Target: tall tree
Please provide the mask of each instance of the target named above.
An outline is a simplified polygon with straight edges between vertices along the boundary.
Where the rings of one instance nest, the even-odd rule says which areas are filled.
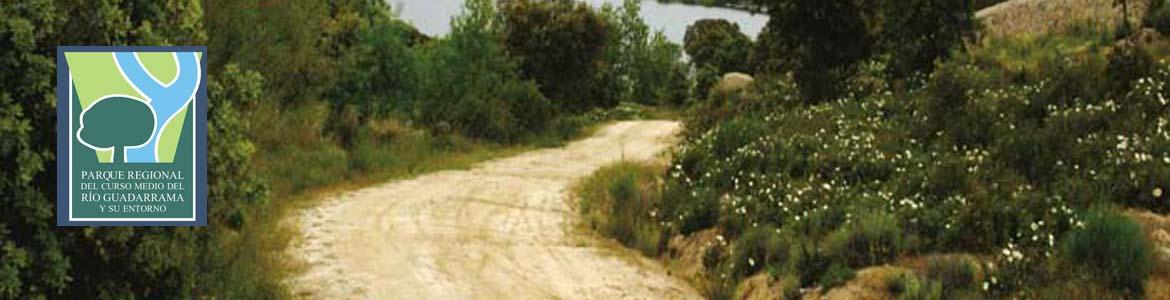
[[[584,110],[594,106],[595,85],[593,78],[597,72],[607,40],[607,25],[604,19],[585,4],[566,1],[524,0],[502,2],[502,11],[505,21],[505,41],[509,53],[518,59],[522,77],[536,81],[545,95],[554,100],[561,102],[563,107],[573,110]]]
[[[867,57],[872,51],[873,41],[862,13],[864,8],[855,0],[757,0],[758,4],[766,7],[770,18],[762,33],[752,55],[753,64],[762,72],[792,71],[805,99],[813,102],[826,100],[835,96],[839,81],[848,75],[856,62]]]
[[[895,77],[903,77],[919,71],[929,72],[932,68],[935,60],[946,57],[954,47],[961,45],[964,39],[971,37],[977,27],[970,1],[965,0],[883,0],[880,10],[880,18],[883,22],[880,34],[880,45],[883,51],[891,56],[889,70]]]

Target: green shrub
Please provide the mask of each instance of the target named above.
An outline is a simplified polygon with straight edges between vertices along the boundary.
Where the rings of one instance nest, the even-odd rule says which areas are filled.
[[[842,285],[853,278],[855,274],[854,270],[844,262],[829,256],[813,243],[793,238],[793,242],[790,246],[789,252],[793,260],[792,268],[796,273],[800,286],[805,287],[821,286],[825,291]]]
[[[53,223],[53,196],[56,188],[54,155],[56,102],[54,96],[55,45],[205,44],[207,37],[199,1],[157,1],[152,3],[31,1],[0,4],[0,62],[0,151],[0,194],[0,242],[0,299],[69,299],[92,298],[117,299],[244,298],[279,298],[281,293],[277,279],[257,276],[265,266],[248,246],[230,238],[249,225],[238,218],[253,205],[265,202],[267,195],[260,175],[255,172],[251,155],[256,152],[247,134],[249,119],[238,110],[249,101],[257,101],[265,86],[257,74],[215,64],[208,72],[208,136],[215,143],[208,144],[208,200],[217,204],[209,206],[208,227],[110,227],[58,228]]]
[[[902,229],[892,214],[874,213],[861,216],[855,223],[844,226],[827,237],[824,247],[827,255],[852,267],[857,268],[891,262],[901,254],[905,246]]]
[[[418,31],[405,22],[394,18],[387,3],[373,1],[371,6],[357,11],[359,18],[343,19],[356,23],[345,27],[351,29],[338,34],[337,48],[345,50],[338,52],[336,82],[324,93],[332,107],[327,129],[346,146],[354,146],[356,136],[368,119],[389,117],[392,113],[409,111],[417,97],[419,84],[418,59],[412,46],[417,42],[413,36]]]
[[[651,31],[640,15],[641,0],[625,0],[616,8],[608,2],[602,5],[600,12],[608,24],[608,40],[604,55],[604,66],[601,71],[601,76],[604,80],[600,84],[613,93],[613,100],[645,104],[676,105],[686,103],[690,95],[690,82],[688,65],[681,61],[682,55],[681,47],[669,41],[661,31]],[[607,105],[617,104],[606,102]]]
[[[425,80],[419,90],[421,94],[415,104],[421,121],[443,134],[453,131],[472,137],[504,142],[515,142],[529,133],[541,132],[557,115],[553,104],[540,93],[536,83],[520,79],[517,63],[508,55],[500,41],[504,36],[504,28],[491,1],[467,1],[465,14],[457,17],[453,22],[453,32],[446,38],[422,50],[420,66],[422,78],[440,78],[444,80]]]
[[[503,19],[503,38],[509,54],[517,59],[519,74],[524,78],[536,81],[542,93],[555,100],[565,109],[581,112],[593,107],[609,107],[617,102],[606,103],[608,97],[600,97],[607,86],[597,84],[594,80],[608,41],[608,25],[602,17],[585,4],[566,1],[544,1],[519,0],[503,2],[500,6]]]
[[[886,290],[898,300],[927,300],[950,299],[944,296],[942,285],[935,281],[921,278],[913,273],[908,271],[901,271],[885,278]]]
[[[654,256],[659,253],[665,240],[663,228],[658,223],[656,216],[661,197],[661,187],[657,180],[662,168],[653,164],[623,162],[614,165],[603,167],[574,187],[575,194],[579,197],[580,212],[585,216],[584,220],[589,226],[605,235],[615,239],[624,245],[638,250],[649,256]]]
[[[1166,0],[1152,0],[1149,4],[1147,13],[1143,21],[1144,26],[1155,28],[1159,33],[1166,34],[1170,34],[1170,5],[1166,5]]]
[[[1133,297],[1144,295],[1145,282],[1151,271],[1152,265],[1149,242],[1138,224],[1122,214],[1106,211],[1095,211],[1084,220],[1085,228],[1071,231],[1065,239],[1064,249],[1067,261],[1090,268],[1099,279],[1105,281],[1114,290]]]
[[[839,262],[833,262],[829,266],[818,280],[820,286],[827,290],[843,285],[854,278],[855,274],[854,270],[843,263]]]
[[[752,47],[752,42],[747,36],[741,33],[738,25],[723,19],[701,19],[688,26],[684,38],[684,48],[696,69],[711,68],[719,75],[731,72],[749,72],[746,60]]]
[[[883,50],[890,56],[890,71],[895,77],[902,78],[910,75],[915,72],[924,71],[928,73],[938,59],[945,59],[954,48],[961,47],[964,40],[972,37],[976,29],[976,18],[968,0],[894,0],[881,2],[879,15],[883,21],[878,42]]]
[[[897,300],[935,300],[948,299],[944,298],[941,285],[937,282],[929,280],[914,280],[908,281],[904,291],[898,295]]]
[[[927,260],[923,276],[937,283],[941,286],[942,295],[952,295],[957,293],[962,290],[974,289],[978,282],[978,264],[969,257],[956,255],[949,255],[945,256],[935,256],[931,257]],[[945,298],[953,298],[953,296],[948,296]]]
[[[733,247],[734,251],[731,259],[735,264],[734,275],[741,277],[748,277],[760,271],[768,268],[785,269],[790,255],[788,246],[791,242],[791,238],[781,234],[775,227],[765,226],[760,226],[748,230],[736,240]]]
[[[751,65],[757,68],[757,73],[780,71],[792,71],[803,98],[812,103],[836,99],[839,87],[838,82],[847,77],[853,64],[867,57],[873,49],[872,37],[863,14],[864,8],[858,2],[842,0],[791,2],[761,1],[769,15],[769,20],[759,37],[752,54]]]
[[[1152,57],[1145,50],[1141,45],[1127,43],[1114,48],[1114,49],[1108,56],[1108,72],[1112,90],[1116,93],[1120,94],[1131,88],[1137,79],[1148,76],[1152,71],[1155,65]]]

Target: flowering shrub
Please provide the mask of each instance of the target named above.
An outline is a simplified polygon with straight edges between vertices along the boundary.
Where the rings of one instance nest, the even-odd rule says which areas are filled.
[[[1151,76],[1135,79],[1131,89],[1114,93],[1087,74],[1104,69],[1098,59],[1070,60],[1037,78],[1010,82],[996,77],[1002,70],[963,62],[942,63],[920,89],[894,91],[878,83],[844,99],[809,105],[793,104],[794,89],[784,83],[758,82],[752,103],[768,103],[771,109],[736,109],[698,123],[688,122],[688,134],[668,170],[661,219],[669,231],[685,233],[716,226],[733,238],[761,227],[794,234],[804,242],[791,254],[803,285],[827,284],[819,279],[835,264],[856,268],[890,261],[902,254],[962,251],[993,256],[982,290],[1007,296],[1048,277],[1033,276],[1059,252],[1058,239],[1085,224],[1080,212],[1100,204],[1114,204],[1170,213],[1170,96],[1164,84],[1170,80],[1170,65],[1161,62]],[[906,239],[880,245],[898,246],[875,257],[868,247],[851,247],[871,229],[875,237],[898,236]],[[862,215],[884,215],[895,221],[892,226],[859,226]]]

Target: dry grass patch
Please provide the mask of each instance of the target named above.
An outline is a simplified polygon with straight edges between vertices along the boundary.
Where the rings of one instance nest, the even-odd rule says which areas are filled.
[[[1089,22],[1097,23],[1113,27],[1121,22],[1122,14],[1121,8],[1113,6],[1114,0],[1011,0],[979,11],[975,14],[985,26],[984,33],[992,37],[1030,35],[1049,35],[1062,34],[1078,24]],[[1139,25],[1149,4],[1149,0],[1131,0],[1129,6],[1129,22],[1134,25]]]

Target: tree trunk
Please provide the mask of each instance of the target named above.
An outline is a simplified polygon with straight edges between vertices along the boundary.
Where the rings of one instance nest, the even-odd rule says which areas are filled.
[[[123,146],[114,146],[114,151],[112,161],[112,163],[119,164],[124,163],[124,150],[125,150]]]

